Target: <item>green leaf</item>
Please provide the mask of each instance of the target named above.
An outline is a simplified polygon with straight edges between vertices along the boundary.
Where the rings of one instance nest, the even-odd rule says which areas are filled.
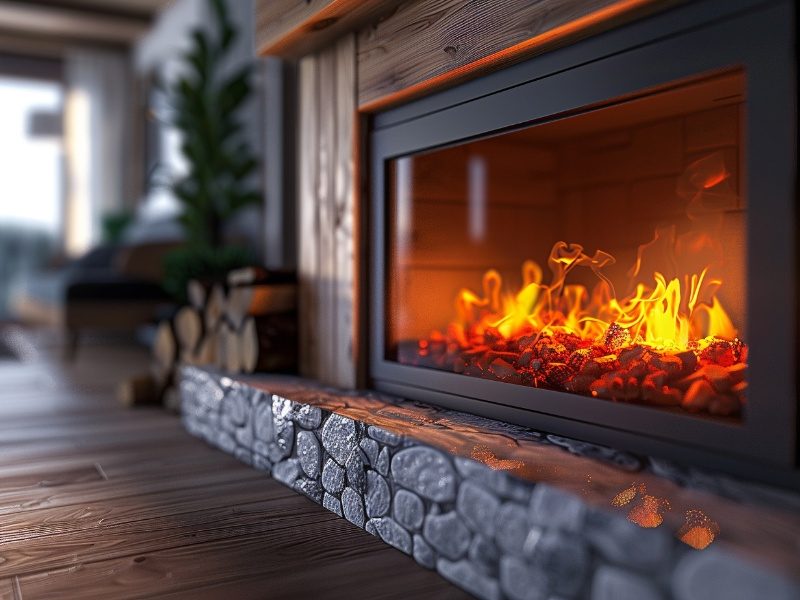
[[[229,19],[225,0],[209,0],[215,27],[211,34],[201,29],[192,32],[190,47],[183,57],[187,67],[182,77],[170,87],[171,103],[174,109],[171,121],[181,134],[180,149],[188,164],[187,174],[173,183],[172,189],[183,210],[180,220],[190,246],[208,248],[216,252],[224,250],[221,239],[224,221],[243,208],[261,201],[261,193],[253,187],[249,178],[259,164],[247,141],[246,130],[251,124],[242,124],[238,113],[252,91],[250,81],[252,70],[251,64],[242,65],[233,74],[225,75],[223,68],[237,34],[236,27]],[[208,268],[209,259],[204,261]]]

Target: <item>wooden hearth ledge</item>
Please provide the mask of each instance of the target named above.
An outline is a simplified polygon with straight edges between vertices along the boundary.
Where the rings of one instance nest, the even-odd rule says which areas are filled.
[[[800,495],[719,475],[682,468],[662,460],[635,455],[466,414],[368,392],[342,392],[304,379],[275,376],[236,379],[194,368],[185,368],[182,377],[183,412],[187,429],[260,469],[270,470],[275,477],[342,515],[380,537],[411,555],[411,534],[414,538],[413,554],[418,560],[479,596],[500,598],[486,582],[461,581],[458,566],[468,560],[442,559],[428,565],[417,553],[417,538],[428,532],[427,525],[416,534],[401,531],[404,542],[391,532],[376,529],[376,524],[390,522],[395,527],[397,490],[414,487],[397,478],[398,453],[408,448],[428,448],[455,468],[463,489],[477,469],[485,472],[477,480],[480,493],[489,492],[481,510],[496,511],[498,503],[547,506],[545,522],[560,520],[573,537],[580,537],[601,514],[613,519],[599,544],[623,541],[644,554],[660,545],[670,546],[656,570],[673,582],[688,556],[712,557],[738,555],[736,572],[754,565],[782,575],[776,581],[800,583]],[[448,496],[436,497],[442,482],[433,481],[434,491],[428,498],[417,490],[428,506],[426,520],[461,514],[462,491],[458,487]],[[350,459],[325,445],[341,433],[360,455],[354,476]],[[348,482],[342,494],[327,494],[324,465],[335,462],[332,467]],[[376,510],[370,506],[370,494],[375,492],[371,477],[388,485],[386,505]],[[355,480],[363,483],[358,500],[360,517],[348,514],[347,493]],[[541,490],[559,490],[564,499],[535,500]],[[710,576],[724,578],[731,574],[713,572],[716,567],[708,567],[711,572],[697,572],[694,579]],[[789,599],[800,587],[769,588]],[[499,579],[503,578],[503,563],[501,558]],[[264,435],[273,441],[259,444]],[[567,523],[574,513],[576,523]],[[689,548],[706,546],[702,551]]]

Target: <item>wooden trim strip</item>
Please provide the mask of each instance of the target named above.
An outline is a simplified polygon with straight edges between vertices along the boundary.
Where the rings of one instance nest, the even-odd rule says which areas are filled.
[[[280,56],[286,58],[298,58],[316,50],[368,22],[394,10],[404,0],[329,0],[326,5],[302,17],[300,21],[281,31],[279,23],[273,22],[276,31],[270,32],[270,19],[258,19],[257,51],[260,56]],[[257,14],[269,11],[267,6],[276,0],[261,0],[257,7]]]
[[[451,86],[483,73],[495,70],[553,48],[557,44],[606,29],[623,20],[627,21],[632,18],[632,12],[639,16],[650,10],[674,3],[661,0],[620,0],[615,3],[553,28],[519,43],[476,60],[397,91],[359,105],[359,111],[363,113],[372,113],[410,100],[444,87]]]

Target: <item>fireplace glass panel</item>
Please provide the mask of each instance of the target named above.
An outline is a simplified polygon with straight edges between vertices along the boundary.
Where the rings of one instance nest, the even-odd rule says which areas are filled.
[[[739,69],[682,82],[486,137],[397,158],[387,161],[388,227],[386,358],[403,364],[528,386],[728,420],[742,419],[745,403],[747,350],[746,313],[744,142],[745,76]]]

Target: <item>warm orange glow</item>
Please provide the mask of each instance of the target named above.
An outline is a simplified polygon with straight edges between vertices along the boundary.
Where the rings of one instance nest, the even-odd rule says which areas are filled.
[[[639,493],[645,494],[645,486],[642,484],[633,484],[615,496],[611,502],[612,506],[619,507],[625,506],[634,500]]]
[[[457,319],[449,330],[463,345],[468,346],[477,338],[496,332],[505,340],[532,334],[546,335],[556,333],[574,335],[585,341],[602,340],[613,323],[623,330],[618,344],[619,348],[637,344],[664,350],[680,350],[703,349],[717,339],[735,340],[737,332],[723,307],[714,294],[722,282],[707,276],[707,269],[687,277],[683,282],[676,278],[667,280],[661,272],[655,272],[651,284],[638,283],[632,293],[618,300],[610,282],[602,275],[601,268],[614,262],[613,256],[599,250],[590,257],[580,245],[557,242],[551,252],[547,262],[552,274],[551,282],[544,284],[542,267],[532,261],[525,262],[522,269],[524,286],[516,293],[503,293],[502,276],[493,269],[484,274],[482,295],[466,288],[460,292],[456,302]],[[599,278],[598,285],[590,292],[582,285],[566,284],[567,274],[579,267],[591,269]],[[710,296],[710,303],[700,301],[705,296]]]
[[[473,459],[486,465],[495,470],[505,471],[522,469],[526,465],[520,460],[498,458],[491,449],[486,446],[480,445],[476,445],[473,449],[471,454]]]
[[[695,549],[700,550],[704,549],[712,543],[719,532],[719,527],[717,523],[711,519],[700,510],[694,509],[686,512],[686,521],[678,533],[679,539],[683,542]]]
[[[662,512],[671,509],[668,500],[650,495],[646,495],[628,512],[628,519],[632,522],[643,528],[655,528],[661,525],[663,521],[663,517]]]
[[[744,404],[747,347],[738,338],[738,332],[717,295],[723,280],[711,275],[712,264],[669,278],[657,269],[644,276],[653,263],[674,263],[676,248],[693,259],[712,254],[717,246],[710,236],[694,233],[677,236],[673,227],[657,231],[652,241],[640,247],[634,266],[629,272],[629,292],[621,296],[603,270],[616,260],[601,249],[590,255],[579,244],[555,243],[548,258],[549,281],[545,282],[545,270],[531,259],[522,264],[522,286],[509,293],[498,270],[491,269],[484,274],[480,291],[461,289],[455,301],[455,318],[446,329],[418,342],[414,360],[440,368],[447,367],[459,373],[522,384],[563,390],[612,400],[664,406],[680,406],[690,412],[706,412],[721,416],[737,415]],[[593,288],[570,282],[568,277],[582,270],[597,280]],[[710,179],[703,179],[698,186],[703,187]]]
[[[719,296],[726,259],[722,244],[725,209],[739,202],[730,184],[731,173],[721,152],[713,152],[688,165],[679,181],[675,192],[686,200],[686,222],[679,233],[677,224],[657,228],[651,240],[639,246],[626,277],[613,255],[599,248],[592,253],[577,243],[555,242],[544,264],[528,259],[522,265],[519,286],[508,286],[498,269],[485,271],[479,290],[464,288],[456,294],[454,319],[444,328],[417,342],[415,347],[402,346],[400,361],[510,383],[561,390],[609,400],[680,408],[693,413],[705,412],[719,417],[738,416],[746,402],[747,349]]]

